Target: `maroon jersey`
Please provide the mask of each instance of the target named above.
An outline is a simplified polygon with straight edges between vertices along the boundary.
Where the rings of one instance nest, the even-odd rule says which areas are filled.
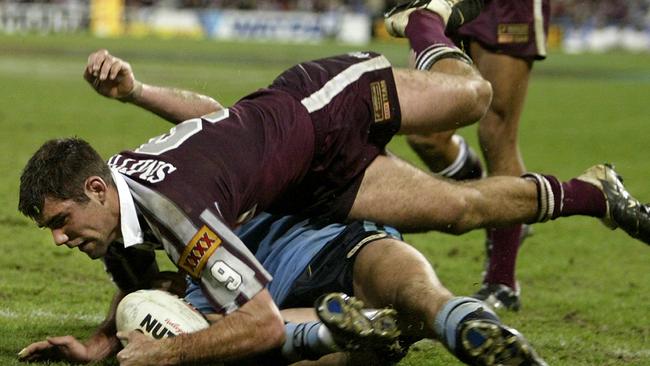
[[[126,151],[112,157],[109,163],[121,173],[162,194],[180,205],[189,216],[195,218],[207,207],[216,210],[228,226],[236,227],[240,215],[256,207],[261,208],[267,207],[273,199],[300,180],[308,170],[313,154],[314,145],[313,128],[307,113],[298,101],[279,91],[265,90],[252,95],[228,109],[206,116],[189,120],[177,125],[168,133],[152,139],[132,152]]]
[[[228,109],[178,124],[168,133],[154,138],[134,151],[125,151],[109,159],[109,165],[124,175],[137,207],[174,262],[202,284],[218,308],[226,312],[232,310],[256,293],[270,278],[251,254],[229,229],[259,211],[319,215],[341,219],[347,216],[365,169],[382,150],[399,127],[400,111],[390,65],[384,57],[373,53],[354,53],[300,64],[284,72],[270,87],[247,96]]]
[[[546,36],[548,31],[550,12],[550,0],[486,0],[484,9],[478,17],[460,28],[457,32],[463,38],[474,40],[490,51],[528,59],[542,59],[546,57]]]

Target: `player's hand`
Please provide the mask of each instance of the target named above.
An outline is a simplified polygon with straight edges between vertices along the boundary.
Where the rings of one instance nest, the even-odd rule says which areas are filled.
[[[112,55],[106,49],[101,49],[89,55],[86,67],[84,71],[84,79],[100,94],[106,97],[125,100],[132,97],[141,85],[135,78],[133,72],[129,63]]]
[[[18,354],[18,359],[23,362],[46,361],[51,361],[64,360],[81,363],[86,363],[91,361],[90,353],[87,347],[72,336],[62,336],[60,337],[52,337],[40,342],[33,343],[21,350]]]
[[[159,348],[160,342],[147,336],[136,330],[126,333],[118,331],[117,336],[121,340],[125,340],[129,343],[117,354],[117,358],[121,366],[155,366],[163,364],[169,364],[173,362],[166,357],[166,349]]]

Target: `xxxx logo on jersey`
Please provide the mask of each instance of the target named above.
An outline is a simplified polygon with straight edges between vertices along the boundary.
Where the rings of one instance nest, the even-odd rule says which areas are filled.
[[[184,251],[179,260],[179,266],[187,271],[188,274],[195,278],[199,277],[209,258],[222,242],[220,238],[214,232],[204,225],[201,228],[186,246]]]

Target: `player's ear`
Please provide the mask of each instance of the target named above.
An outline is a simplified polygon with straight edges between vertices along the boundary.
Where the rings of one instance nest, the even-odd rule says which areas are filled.
[[[103,203],[106,197],[107,189],[108,191],[108,186],[104,180],[98,176],[89,176],[85,181],[84,189],[86,194],[90,199],[94,197]]]

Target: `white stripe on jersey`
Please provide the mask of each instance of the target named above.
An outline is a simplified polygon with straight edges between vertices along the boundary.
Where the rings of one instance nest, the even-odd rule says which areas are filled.
[[[390,62],[382,55],[376,57],[360,63],[354,64],[337,75],[325,84],[322,88],[311,95],[301,100],[301,102],[310,113],[318,110],[324,107],[346,87],[359,79],[364,73],[390,67]]]
[[[534,0],[534,23],[536,42],[537,53],[541,56],[547,56],[546,43],[546,37],[544,31],[544,19],[542,5],[543,0]]]
[[[198,230],[191,220],[178,208],[176,204],[164,196],[155,191],[150,189],[127,177],[124,177],[136,202],[140,203],[161,224],[165,226],[166,230],[173,233],[183,245],[190,242]],[[183,248],[176,247],[180,244],[175,244],[167,240],[163,240],[163,244],[174,263],[178,263]],[[156,234],[158,238],[165,238],[154,224],[150,223],[150,227]]]
[[[224,239],[231,245],[228,250],[232,252],[234,248],[239,255],[246,258],[253,263],[257,263],[258,261],[255,256],[241,240],[212,212],[207,209],[201,213],[200,218],[213,228]],[[265,269],[260,264],[260,271],[264,273],[266,276],[271,277]]]
[[[200,215],[200,219],[212,229],[214,234],[222,240],[207,259],[200,275],[202,284],[207,296],[212,298],[220,310],[226,313],[234,311],[244,302],[259,293],[271,279],[270,275],[240,239],[209,209],[205,209]],[[147,215],[153,216],[157,223],[149,222],[150,228],[160,240],[174,263],[178,266],[183,252],[187,249],[187,245],[195,245],[193,241],[199,229],[200,224],[195,224],[179,206],[163,195],[125,176],[134,199],[142,209],[148,211],[144,216],[148,220]],[[176,238],[167,238],[157,225],[163,225],[164,229],[173,234]],[[177,238],[181,243],[174,242]]]

